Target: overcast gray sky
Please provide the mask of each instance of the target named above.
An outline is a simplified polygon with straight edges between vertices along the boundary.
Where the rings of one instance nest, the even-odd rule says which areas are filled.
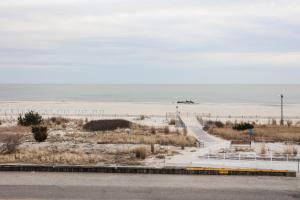
[[[300,83],[300,0],[158,0],[1,0],[0,8],[0,83],[6,83]]]

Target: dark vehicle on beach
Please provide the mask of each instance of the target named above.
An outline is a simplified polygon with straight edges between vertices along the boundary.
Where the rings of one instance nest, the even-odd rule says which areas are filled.
[[[187,100],[183,101],[177,101],[177,104],[195,104],[195,102],[191,100]]]

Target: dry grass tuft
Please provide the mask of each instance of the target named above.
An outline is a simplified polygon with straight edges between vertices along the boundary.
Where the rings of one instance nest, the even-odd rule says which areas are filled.
[[[265,155],[267,153],[267,149],[265,145],[266,144],[262,144],[261,148],[260,149],[260,153],[261,155]]]
[[[169,134],[170,132],[169,127],[167,126],[165,126],[163,130],[163,131],[165,134]]]
[[[8,136],[6,135],[16,134],[25,135],[23,134],[29,133],[31,132],[31,128],[30,127],[18,126],[13,126],[11,127],[0,127],[0,140],[1,142],[1,138]]]
[[[175,125],[176,124],[176,120],[174,119],[172,119],[169,121],[169,125]]]
[[[65,124],[69,122],[70,120],[66,118],[60,117],[52,117],[51,119],[50,117],[50,122],[57,125]]]
[[[130,156],[130,151],[119,151],[111,154],[107,153],[87,153],[80,149],[76,151],[61,151],[45,149],[32,149],[25,148],[17,150],[14,154],[0,154],[0,163],[13,163],[48,164],[57,164],[80,165],[87,165],[96,164],[100,162],[106,164],[113,164],[115,163],[125,165],[139,165],[138,160]]]
[[[297,156],[298,152],[297,148],[293,146],[289,146],[284,149],[283,154]]]
[[[135,132],[134,133],[134,129],[132,134],[126,134],[125,131],[119,133],[111,132],[101,132],[92,134],[90,133],[79,133],[75,134],[67,135],[70,139],[82,142],[90,143],[107,144],[142,144],[151,145],[152,143],[157,144],[163,145],[182,146],[183,143],[187,147],[192,147],[196,146],[196,140],[194,137],[188,136],[179,135],[175,133],[166,134],[162,133],[157,133],[154,135],[145,133]]]
[[[136,147],[133,151],[135,154],[136,158],[143,160],[145,159],[147,155],[147,151],[145,146],[139,146],[141,147]]]
[[[156,129],[153,127],[150,128],[150,133],[154,135],[156,134]]]
[[[2,143],[3,143],[0,148],[0,154],[8,154],[15,153],[19,144],[20,144],[21,138],[22,136],[19,134],[10,134],[12,135],[7,135],[6,137],[2,139]]]

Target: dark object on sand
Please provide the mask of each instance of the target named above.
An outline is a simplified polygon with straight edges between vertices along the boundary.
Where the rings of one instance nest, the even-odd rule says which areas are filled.
[[[184,101],[177,101],[178,104],[194,104],[196,103],[191,100],[186,100]]]

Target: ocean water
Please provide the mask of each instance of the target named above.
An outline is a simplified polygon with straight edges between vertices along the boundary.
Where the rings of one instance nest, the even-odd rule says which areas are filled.
[[[173,103],[179,100],[192,100],[198,103],[243,103],[266,104],[271,105],[280,103],[280,94],[284,94],[284,102],[287,104],[296,104],[300,103],[300,85],[28,85],[0,84],[0,101],[84,101],[119,102],[138,102],[161,103]]]

